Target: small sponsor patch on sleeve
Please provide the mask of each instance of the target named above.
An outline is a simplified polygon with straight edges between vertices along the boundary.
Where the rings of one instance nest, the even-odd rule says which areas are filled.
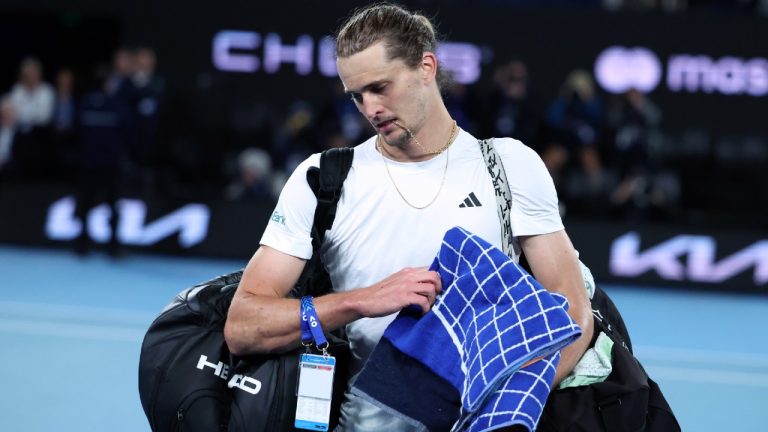
[[[280,224],[285,226],[286,218],[282,215],[277,212],[279,211],[274,211],[271,216],[271,221],[276,222]]]

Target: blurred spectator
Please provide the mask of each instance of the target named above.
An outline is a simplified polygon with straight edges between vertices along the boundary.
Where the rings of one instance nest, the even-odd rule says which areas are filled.
[[[567,77],[560,90],[559,94],[549,107],[547,115],[547,122],[554,130],[558,140],[570,150],[577,149],[585,145],[594,145],[598,143],[599,133],[603,125],[603,105],[597,93],[594,81],[591,74],[583,70],[574,70]]]
[[[248,148],[241,152],[238,158],[239,175],[237,179],[228,185],[226,192],[227,199],[235,201],[254,202],[275,200],[277,197],[281,188],[276,190],[276,186],[273,182],[272,160],[268,152],[262,149],[254,148]]]
[[[135,139],[132,143],[132,149],[131,154],[137,170],[138,180],[145,191],[152,191],[155,187],[158,152],[156,141],[160,110],[165,88],[164,79],[156,75],[156,55],[154,50],[145,47],[135,50],[135,61],[133,74],[131,80],[135,93],[130,101],[135,115]]]
[[[43,165],[38,162],[41,155],[41,144],[44,140],[44,131],[40,128],[23,128],[19,125],[16,105],[10,96],[4,96],[0,101],[0,174],[4,179],[21,180],[27,180],[41,177],[44,173]]]
[[[96,82],[102,84],[85,95],[80,106],[80,183],[76,215],[86,227],[86,215],[91,208],[105,200],[111,209],[109,251],[113,255],[119,253],[117,230],[119,211],[117,203],[123,184],[123,173],[128,147],[128,131],[131,127],[131,116],[129,108],[120,98],[108,91],[104,73],[98,72]],[[87,230],[83,229],[82,233],[76,244],[76,249],[79,254],[85,254],[90,248],[90,239]]]
[[[43,81],[43,74],[42,65],[39,60],[30,57],[23,60],[20,66],[19,79],[10,92],[10,97],[16,108],[19,129],[26,130],[37,127],[47,126],[51,122],[54,103],[54,91],[51,85]]]
[[[563,198],[567,207],[569,214],[573,214],[592,217],[596,216],[605,217],[610,215],[612,208],[611,196],[617,185],[617,178],[613,170],[608,169],[602,164],[601,159],[595,146],[586,146],[579,153],[579,164],[569,172],[563,184],[564,194]]]
[[[566,176],[564,171],[576,164],[576,169],[581,169],[580,164],[591,159],[582,157],[581,153],[587,148],[599,146],[600,131],[603,127],[603,112],[602,103],[596,91],[595,85],[591,75],[586,71],[577,69],[571,72],[566,78],[556,98],[549,106],[546,121],[549,133],[540,153],[545,164],[550,171],[558,191],[563,192],[563,182]],[[594,153],[589,155],[600,155],[599,149]]]
[[[68,68],[62,68],[57,72],[55,83],[55,98],[51,131],[51,140],[48,153],[51,160],[51,166],[56,172],[57,177],[66,176],[76,169],[76,153],[78,140],[77,135],[77,106],[75,90],[75,79],[73,71]]]
[[[539,132],[541,121],[540,107],[531,93],[529,82],[528,68],[524,62],[517,60],[513,60],[496,69],[494,76],[495,91],[489,101],[489,115],[483,117],[488,118],[492,123],[486,126],[483,135],[488,136],[508,136],[519,140],[536,149],[539,142]]]
[[[60,134],[70,134],[74,133],[76,127],[75,122],[76,106],[74,88],[74,75],[71,69],[63,68],[58,71],[55,82],[55,99],[53,111],[53,121],[52,123],[53,131]]]
[[[680,194],[680,182],[677,173],[662,170],[651,154],[651,140],[660,125],[662,114],[660,109],[643,93],[634,88],[615,98],[607,113],[608,124],[613,132],[612,160],[620,181],[612,195],[612,200],[618,211],[627,219],[636,220],[667,218],[675,214]]]
[[[316,113],[311,104],[305,101],[299,100],[292,103],[282,125],[279,125],[273,149],[273,156],[282,161],[280,168],[289,173],[302,161],[311,154],[322,150],[319,140],[318,131],[316,125]]]
[[[131,78],[135,71],[135,56],[132,50],[125,48],[120,48],[115,51],[112,61],[112,68],[105,84],[105,91],[111,95],[116,95],[127,101],[133,98],[133,85]]]
[[[621,177],[625,177],[635,172],[649,170],[649,141],[653,133],[661,123],[661,110],[643,93],[635,89],[631,89],[625,93],[616,97],[610,105],[606,116],[608,125],[613,132],[612,161],[618,170]]]

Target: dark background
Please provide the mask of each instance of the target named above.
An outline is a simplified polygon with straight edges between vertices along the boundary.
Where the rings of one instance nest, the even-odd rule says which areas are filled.
[[[270,128],[262,127],[269,119],[280,118],[295,100],[307,101],[320,110],[330,97],[338,80],[320,75],[316,68],[307,76],[296,75],[293,64],[284,64],[276,74],[224,72],[216,70],[211,59],[213,35],[225,29],[279,34],[285,45],[293,45],[299,35],[309,34],[316,42],[333,31],[355,3],[346,1],[322,2],[300,1],[273,3],[227,0],[214,3],[199,1],[136,2],[108,4],[96,1],[5,0],[0,7],[0,37],[6,42],[0,64],[0,89],[7,89],[14,83],[18,63],[25,55],[36,55],[44,61],[48,78],[61,66],[71,66],[84,77],[97,64],[107,64],[117,46],[150,46],[157,51],[159,73],[166,79],[166,100],[161,127],[162,145],[183,149],[186,172],[215,180],[227,156],[245,146],[270,140]],[[768,56],[764,41],[768,40],[766,17],[711,8],[692,9],[683,13],[603,11],[592,2],[572,2],[571,7],[518,7],[501,2],[470,4],[466,2],[408,2],[434,17],[445,40],[470,42],[483,48],[483,75],[470,89],[479,94],[489,87],[494,67],[515,58],[527,62],[537,96],[545,104],[554,98],[568,72],[579,67],[591,71],[598,53],[610,46],[647,47],[658,55],[666,71],[666,59],[673,54],[706,55],[716,60],[727,55],[745,59]],[[659,151],[684,174],[683,204],[692,211],[724,213],[724,206],[739,214],[737,219],[721,215],[729,223],[767,214],[768,187],[760,174],[768,164],[768,123],[764,119],[767,105],[765,96],[670,92],[664,80],[649,96],[662,108],[665,139]],[[257,57],[263,55],[263,46],[254,50]]]
[[[227,180],[225,165],[245,146],[268,147],[275,134],[269,123],[281,119],[296,101],[305,101],[320,110],[328,103],[339,80],[319,74],[316,62],[310,75],[297,75],[293,64],[283,64],[276,74],[216,71],[211,57],[213,36],[222,29],[280,34],[284,45],[292,45],[300,35],[311,35],[316,46],[321,37],[333,34],[339,23],[357,3],[349,1],[300,1],[265,3],[241,0],[106,2],[102,1],[4,0],[0,6],[0,38],[3,42],[3,54],[0,58],[0,95],[14,85],[20,60],[31,54],[43,60],[46,81],[52,81],[55,70],[67,65],[75,70],[80,88],[87,87],[89,73],[98,65],[109,64],[116,48],[123,46],[149,46],[157,52],[158,72],[166,86],[157,146],[165,148],[179,175],[179,183],[191,185],[183,196],[151,198],[159,215],[186,201],[204,201],[227,216],[211,216],[216,227],[215,247],[199,250],[203,254],[239,254],[254,250],[272,204],[268,203],[239,207],[250,220],[248,245],[232,248],[237,236],[221,228],[221,218],[234,222],[239,211],[216,194]],[[744,8],[728,8],[717,2],[691,2],[688,10],[669,13],[659,10],[603,10],[599,2],[403,1],[433,17],[445,41],[475,43],[484,53],[480,81],[467,87],[474,94],[481,95],[491,90],[494,68],[516,58],[527,63],[535,95],[545,105],[555,98],[568,72],[580,68],[592,72],[597,56],[609,46],[644,47],[653,51],[661,61],[664,75],[658,87],[648,95],[663,111],[662,138],[654,152],[681,176],[683,212],[661,223],[701,233],[740,232],[729,254],[765,237],[768,220],[768,122],[768,96],[731,95],[669,91],[666,84],[667,58],[677,54],[706,55],[715,60],[728,56],[743,59],[768,58],[768,17]],[[654,221],[638,223],[609,217],[617,233],[636,228],[654,230]],[[16,242],[40,237],[42,233],[28,235],[13,231],[3,238]],[[588,215],[566,215],[566,223],[595,223]],[[46,189],[55,197],[67,192],[66,181]],[[573,235],[586,243],[597,231],[590,225],[590,229]],[[17,192],[4,194],[5,209],[20,197]],[[53,197],[28,205],[43,212]],[[18,215],[27,222],[44,218],[41,212],[36,219]],[[263,45],[252,52],[258,57],[263,56]],[[15,219],[16,207],[3,217]],[[747,271],[743,284],[750,285]]]

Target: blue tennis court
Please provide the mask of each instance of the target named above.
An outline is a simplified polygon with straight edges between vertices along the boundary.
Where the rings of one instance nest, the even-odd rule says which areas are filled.
[[[111,431],[140,432],[149,430],[138,398],[137,383],[138,356],[143,334],[154,317],[178,291],[197,282],[243,267],[246,261],[190,258],[135,254],[114,261],[99,253],[81,258],[67,250],[0,246],[0,385],[0,431]],[[653,288],[605,286],[622,311],[633,338],[636,353],[667,396],[685,431],[765,431],[764,409],[768,404],[768,297],[704,293]]]

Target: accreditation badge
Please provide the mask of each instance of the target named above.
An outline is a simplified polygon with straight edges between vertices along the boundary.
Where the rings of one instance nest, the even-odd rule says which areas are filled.
[[[328,431],[333,389],[333,383],[336,361],[334,357],[327,355],[301,354],[299,365],[299,376],[297,406],[294,426],[298,429],[318,431]]]

